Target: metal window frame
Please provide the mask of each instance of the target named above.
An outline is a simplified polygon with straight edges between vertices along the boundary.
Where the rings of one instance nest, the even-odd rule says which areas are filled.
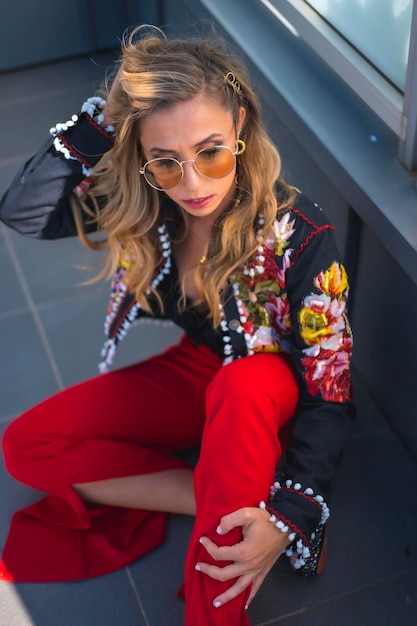
[[[299,35],[349,86],[388,126],[399,137],[399,159],[410,170],[417,168],[417,0],[413,0],[413,5],[410,44],[405,90],[404,95],[386,79],[303,0],[258,0],[267,8],[283,23],[288,22],[292,33]]]

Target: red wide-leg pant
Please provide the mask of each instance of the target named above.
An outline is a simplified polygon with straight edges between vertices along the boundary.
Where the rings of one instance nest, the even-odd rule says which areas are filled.
[[[50,495],[14,515],[0,566],[1,578],[22,582],[65,581],[101,575],[124,566],[156,547],[165,539],[166,513],[105,506],[90,506],[81,500],[70,485],[80,483],[188,466],[175,453],[201,443],[200,457],[195,470],[196,519],[186,560],[185,587],[187,626],[242,626],[250,624],[245,609],[246,593],[216,610],[212,604],[214,598],[231,584],[216,581],[194,569],[198,561],[210,562],[210,557],[198,540],[204,534],[220,545],[233,544],[242,539],[239,528],[223,536],[215,533],[221,517],[244,506],[254,506],[267,497],[281,449],[277,432],[292,418],[299,390],[287,361],[278,355],[262,354],[244,358],[222,367],[220,359],[204,346],[196,347],[185,337],[179,345],[139,364],[94,378],[59,393],[30,410],[11,423],[4,434],[3,446],[7,468],[16,479]]]

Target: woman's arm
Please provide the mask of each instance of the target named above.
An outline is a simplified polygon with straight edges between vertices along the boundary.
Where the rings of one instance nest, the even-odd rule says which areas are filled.
[[[225,533],[237,526],[242,526],[243,538],[241,543],[228,547],[219,547],[207,538],[201,540],[213,559],[233,561],[231,565],[220,567],[203,563],[199,566],[203,573],[220,580],[238,579],[225,592],[212,600],[223,605],[238,595],[251,583],[248,605],[276,560],[292,544],[294,567],[301,566],[308,557],[314,531],[326,522],[329,513],[327,505],[330,495],[332,483],[355,412],[351,399],[349,368],[352,337],[346,314],[347,280],[335,243],[333,229],[319,210],[307,201],[300,199],[304,210],[298,214],[297,230],[288,247],[295,245],[288,257],[285,282],[290,306],[293,337],[291,344],[291,356],[299,380],[300,400],[286,452],[285,478],[274,486],[270,502],[262,509],[244,508],[225,516],[220,522],[220,529]]]
[[[76,228],[69,199],[74,189],[88,177],[102,156],[111,149],[113,141],[111,131],[103,129],[95,120],[96,106],[91,102],[93,98],[82,107],[86,110],[63,125],[51,130],[52,136],[32,158],[20,170],[0,202],[0,220],[21,234],[37,238],[52,239],[76,235]],[[87,232],[96,228],[86,223]]]
[[[279,483],[269,505],[282,519],[291,521],[291,526],[303,540],[304,546],[320,523],[324,524],[329,514],[327,505],[331,495],[332,484],[355,413],[355,409],[351,399],[350,364],[352,349],[352,335],[347,315],[348,279],[336,246],[333,229],[320,210],[305,199],[301,197],[295,224],[302,236],[294,250],[286,274],[286,282],[293,333],[290,345],[292,360],[298,378],[300,393],[297,413],[293,422],[291,436],[286,449],[286,460],[283,479]]]

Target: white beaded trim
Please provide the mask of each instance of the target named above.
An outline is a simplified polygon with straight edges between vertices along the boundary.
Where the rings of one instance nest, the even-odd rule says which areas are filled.
[[[68,122],[58,123],[48,131],[54,139],[53,144],[56,152],[61,153],[65,159],[72,160],[79,160],[74,156],[73,156],[63,142],[59,139],[59,135],[65,132],[72,127],[78,122],[79,116],[74,114]],[[81,107],[81,113],[85,113],[92,118],[97,115],[95,120],[97,124],[101,126],[104,120],[104,115],[100,112],[105,108],[106,101],[99,97],[91,97],[86,100]],[[81,163],[83,175],[87,177],[91,175],[93,169],[87,167]],[[114,134],[114,128],[111,124],[103,129],[110,134]]]
[[[224,310],[222,304],[219,304],[220,313],[221,317],[220,322],[220,328],[221,328],[224,345],[223,350],[225,357],[223,361],[223,366],[233,361],[233,350],[231,342],[231,339],[227,322],[225,318]]]
[[[54,147],[57,153],[61,153],[65,159],[70,160],[79,161],[69,150],[64,144],[58,135],[66,131],[78,121],[78,116],[73,114],[72,119],[64,123],[59,123],[55,125],[57,126],[51,128],[49,132],[55,138],[53,142]],[[92,172],[92,168],[88,168],[85,164],[81,163],[82,172],[85,177],[89,177]]]
[[[56,126],[52,127],[49,131],[52,137],[56,137],[59,134],[68,130],[68,129],[76,124],[78,120],[78,115],[73,114],[75,115],[72,115],[71,119],[64,123],[57,123]]]
[[[283,533],[287,533],[291,528],[281,520],[274,514],[272,514],[268,521],[275,524],[276,528]],[[296,536],[296,532],[291,532],[288,536],[288,538],[291,542],[295,540]],[[259,505],[259,509],[266,510],[266,503],[262,500]]]
[[[162,256],[166,259],[161,269],[152,281],[152,288],[156,289],[165,276],[169,274],[171,270],[171,243],[165,224],[158,227],[159,238],[162,251]],[[116,349],[116,343],[115,338],[110,338],[105,343],[100,354],[103,360],[99,363],[99,371],[103,373],[107,372],[113,361]],[[124,338],[128,330],[136,320],[138,312],[141,308],[140,304],[136,302],[129,311],[120,328],[117,334],[117,339],[120,340]],[[112,301],[111,309],[106,317],[105,324],[105,332],[108,333],[111,324],[118,309],[120,303],[126,292],[126,287],[122,281],[120,288],[119,296]],[[150,288],[146,294],[151,292]]]
[[[250,268],[244,267],[243,273],[253,279],[257,274],[263,274],[265,270],[263,264],[265,261],[264,250],[264,246],[262,245],[263,239],[262,233],[265,222],[264,216],[260,215],[258,218],[258,225],[257,238],[259,245],[256,251],[255,260],[255,266]]]
[[[74,114],[71,119],[64,123],[57,123],[55,127],[50,128],[49,132],[54,139],[53,143],[55,150],[63,155],[65,159],[72,160],[77,160],[75,156],[72,155],[68,149],[59,138],[60,134],[66,131],[77,123],[78,119],[78,115]]]
[[[295,491],[303,491],[304,494],[312,498],[320,505],[321,509],[321,518],[319,524],[325,524],[330,516],[329,508],[323,497],[319,494],[315,495],[312,489],[308,486],[306,489],[302,490],[301,484],[297,482],[293,484],[292,480],[288,479],[285,483],[285,486],[281,486],[281,483],[277,481],[271,486],[270,490],[270,494],[271,500],[277,492],[281,489],[292,489]]]
[[[310,551],[309,547],[304,545],[301,539],[298,539],[295,544],[292,545],[288,548],[285,551],[286,556],[291,557],[296,553],[297,557],[292,564],[295,569],[299,569],[305,565],[305,561],[310,555]],[[314,532],[311,536],[311,539],[314,539],[315,535]]]
[[[90,117],[94,117],[97,113],[102,111],[106,104],[106,100],[96,96],[94,96],[89,98],[85,101],[81,107],[81,113],[87,113]]]
[[[255,352],[255,347],[258,341],[256,333],[253,335],[244,331],[243,325],[247,322],[246,312],[239,290],[240,286],[235,274],[230,277],[234,280],[232,286],[239,316],[240,325],[235,331],[239,333],[244,333],[244,337],[247,348],[247,354],[252,356]],[[255,278],[256,274],[263,274],[265,270],[263,264],[265,261],[262,232],[265,220],[261,214],[258,218],[258,224],[257,239],[260,245],[257,249],[255,257],[255,267],[248,268],[244,266],[243,273],[251,278]],[[221,327],[224,332],[228,332],[227,323],[221,323]],[[234,359],[233,357],[229,357],[224,361],[224,365]],[[223,341],[226,341],[224,334]],[[229,354],[225,350],[225,355]]]
[[[296,558],[292,564],[295,569],[300,569],[306,564],[306,560],[311,556],[310,548],[304,544],[300,537],[296,542],[297,532],[292,532],[288,535],[288,539],[293,543],[285,550],[285,554],[289,557],[296,555]],[[312,489],[308,487],[302,492],[306,495],[314,499],[321,507],[321,518],[319,524],[320,527],[325,524],[330,515],[329,508],[324,499],[321,495],[315,495]],[[287,479],[283,487],[280,482],[276,481],[270,488],[270,494],[271,500],[280,489],[291,489],[295,491],[302,491],[301,484],[297,482],[293,484],[293,480]],[[291,528],[281,520],[273,513],[268,521],[274,523],[278,530],[284,533],[288,532]],[[259,505],[261,509],[266,510],[266,505],[263,500]],[[310,542],[314,542],[316,535],[313,531],[310,537]]]
[[[81,113],[87,113],[91,118],[95,118],[96,123],[101,127],[104,121],[104,116],[102,112],[105,108],[106,102],[105,100],[99,97],[89,97],[83,104],[81,108]],[[107,133],[114,134],[114,125],[107,125],[104,129]]]
[[[310,550],[308,546],[304,544],[301,538],[300,538],[294,543],[298,534],[293,530],[288,536],[288,540],[292,543],[284,552],[289,557],[293,555],[295,550],[297,557],[292,565],[295,569],[299,569],[305,565],[305,561],[310,555]],[[268,521],[274,524],[279,531],[286,534],[291,528],[281,520],[274,514],[272,514]],[[266,510],[266,505],[264,501],[260,501],[259,508]],[[313,532],[312,537],[313,539],[314,534]]]

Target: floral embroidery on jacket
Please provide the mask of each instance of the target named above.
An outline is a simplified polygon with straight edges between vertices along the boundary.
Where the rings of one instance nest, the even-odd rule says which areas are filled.
[[[246,264],[242,273],[232,278],[238,283],[239,291],[246,321],[242,324],[250,352],[275,352],[286,351],[285,336],[291,334],[290,308],[286,288],[285,272],[290,266],[290,257],[293,251],[288,247],[291,235],[295,232],[293,227],[295,220],[290,221],[291,212],[286,212],[280,219],[276,219],[273,224],[273,230],[259,246],[257,252]],[[282,258],[282,268],[277,265],[277,256]]]
[[[321,272],[314,280],[314,285],[321,293],[313,293],[304,299],[302,308],[299,313],[300,333],[305,342],[309,347],[303,350],[305,357],[301,360],[306,370],[305,379],[309,391],[314,397],[320,393],[324,400],[342,402],[350,398],[350,391],[349,362],[352,350],[352,335],[346,316],[346,300],[348,292],[348,281],[344,266],[334,261],[329,269]]]
[[[349,362],[352,350],[352,337],[346,314],[346,299],[348,292],[348,283],[345,268],[335,260],[327,270],[320,271],[310,283],[306,275],[307,282],[318,291],[304,297],[298,316],[298,328],[294,328],[294,322],[291,318],[287,281],[287,273],[293,270],[302,252],[320,232],[329,228],[327,224],[318,226],[302,214],[290,210],[278,215],[269,234],[262,236],[263,218],[259,217],[258,248],[251,258],[229,278],[235,295],[241,331],[244,335],[248,355],[260,352],[279,353],[290,353],[295,335],[299,334],[307,347],[303,348],[300,363],[303,369],[303,376],[308,392],[313,396],[321,395],[322,399],[340,403],[350,398]],[[123,256],[112,282],[112,293],[107,315],[106,331],[108,338],[104,352],[105,370],[110,365],[116,345],[125,335],[130,325],[144,313],[129,293],[126,284],[126,274],[129,263],[128,256]],[[153,285],[157,286],[164,276],[171,273],[171,252],[169,236],[164,224],[159,229],[163,259],[161,267],[157,268]],[[228,325],[224,319],[221,327],[224,338],[224,365],[233,360]],[[307,225],[301,243],[297,238],[299,218]]]

